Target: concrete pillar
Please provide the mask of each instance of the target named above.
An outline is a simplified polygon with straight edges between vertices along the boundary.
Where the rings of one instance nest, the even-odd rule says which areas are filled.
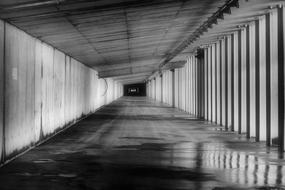
[[[165,80],[164,82],[165,78],[165,77],[164,73],[160,75],[161,83],[161,88],[160,92],[161,92],[160,96],[161,102],[164,102],[165,100],[164,95],[165,85],[164,87],[165,83]]]
[[[204,51],[204,116],[205,120],[208,120],[209,119],[208,115],[209,117],[208,104],[208,98],[209,92],[208,83],[209,79],[208,81],[209,76],[208,71],[208,48],[205,48]]]
[[[151,80],[148,80],[147,84],[148,82],[148,97],[151,97],[151,92],[152,94],[151,87]]]
[[[171,74],[172,84],[172,89],[171,87],[172,92],[172,96],[171,103],[172,101],[172,106],[175,107],[176,103],[175,105],[176,96],[176,92],[175,94],[176,90],[176,84],[175,80],[176,82],[175,74],[175,70],[173,70],[175,69],[171,70]]]
[[[246,133],[247,131],[247,115],[248,113],[247,106],[249,102],[247,99],[247,81],[248,83],[247,76],[247,64],[248,66],[247,59],[247,31],[245,28],[240,31],[240,47],[239,47],[241,52],[240,59],[240,72],[241,80],[240,78],[241,86],[241,93],[240,91],[241,98],[240,96],[241,103],[241,107],[240,114],[241,112],[240,119],[240,132],[242,133]]]
[[[153,98],[152,97],[152,92],[153,94],[152,87],[152,80],[149,80],[149,97]]]
[[[195,112],[195,91],[194,87],[195,89],[194,78],[194,71],[195,73],[194,66],[194,59],[191,55],[190,70],[191,80],[190,78],[191,86],[190,84],[191,92],[191,114],[193,114],[194,116]]]
[[[198,60],[197,56],[195,56],[196,64],[196,72],[197,70],[196,77],[196,92],[197,90],[196,97],[196,116],[199,117],[200,117],[201,113],[200,115],[200,99],[202,95],[200,91],[200,90],[202,86],[200,83],[201,79],[200,78],[201,73],[200,70],[199,58]]]
[[[186,73],[185,80],[185,89],[186,93],[185,98],[185,106],[186,104],[185,108],[186,112],[190,113],[189,112],[189,95],[190,97],[189,90],[189,61],[190,57],[187,57],[185,67],[184,65],[185,69],[185,75]]]
[[[256,56],[256,24],[255,20],[254,22],[250,23],[249,28],[249,51],[248,49],[249,55],[249,70],[250,74],[249,83],[250,88],[249,89],[250,96],[249,97],[249,107],[250,105],[249,112],[249,121],[250,119],[249,126],[248,137],[256,137],[256,120],[257,114],[256,116],[257,109],[256,105],[257,101],[257,97],[259,93],[255,92],[257,91],[256,82],[256,73],[257,66],[256,68],[257,63]]]
[[[193,55],[193,88],[194,94],[193,92],[194,98],[193,96],[194,110],[194,115],[197,115],[197,60]]]
[[[197,100],[197,114],[196,112],[197,117],[201,117],[201,102],[202,94],[200,89],[204,86],[201,85],[201,80],[200,75],[201,77],[201,72],[200,68],[201,68],[200,60],[196,57],[196,61],[197,63],[196,67],[198,68],[196,68],[197,72],[196,77],[197,83],[196,81],[197,89],[196,88],[197,92],[196,94],[197,94],[196,102]]]
[[[164,88],[164,83],[165,85],[164,80],[163,74],[161,74],[159,78],[160,80],[160,90],[159,88],[160,93],[160,97],[159,98],[161,102],[164,102],[164,92],[163,94]]]
[[[170,81],[170,73],[169,75],[170,71],[167,71],[166,73],[166,77],[165,81],[166,85],[166,91],[165,89],[166,95],[166,102],[168,105],[172,105],[170,103],[170,97],[172,92],[170,90],[170,84],[171,86]]]
[[[156,85],[157,87],[156,82],[156,78],[154,78],[153,81],[153,99],[157,100],[156,99],[157,94],[156,96],[157,93],[156,88],[157,88]]]
[[[269,22],[270,22],[268,26],[270,27],[270,51],[269,53],[270,59],[270,109],[271,114],[270,115],[270,144],[273,144],[278,145],[278,122],[279,118],[278,110],[279,112],[278,95],[278,64],[279,66],[278,59],[278,12],[277,8],[276,8],[269,13]]]
[[[161,91],[160,96],[161,102],[165,103],[166,99],[165,93],[166,87],[165,78],[166,80],[166,74],[164,73],[163,72],[160,76],[161,82],[161,84],[160,93]]]
[[[212,78],[212,47],[211,45],[208,49],[208,120],[211,121],[212,121],[212,114],[213,116],[212,111],[213,111],[212,106],[212,85],[213,87]]]
[[[149,82],[149,95],[152,99],[153,97],[153,84],[151,79]]]
[[[168,72],[167,70],[164,74],[164,94],[163,92],[164,98],[164,102],[168,104],[169,104],[168,101],[169,96],[168,92],[169,86],[168,79],[169,81],[168,76]]]
[[[190,108],[189,110],[190,114],[194,114],[194,108],[193,95],[194,97],[193,93],[194,95],[193,86],[193,58],[191,55],[189,62],[189,84],[190,82],[189,87],[189,104]]]
[[[148,89],[149,97],[152,97],[152,80],[151,80],[149,82],[148,80],[148,85],[149,91]]]
[[[184,66],[182,69],[181,67],[181,106],[180,108],[184,111],[185,111],[186,103],[186,88],[185,90],[186,86],[186,70]]]
[[[271,144],[271,101],[271,77],[271,64],[270,66],[271,61],[271,57],[270,53],[271,49],[270,32],[270,14],[266,14],[265,17],[265,44],[266,44],[265,48],[266,64],[265,62],[266,78],[265,92],[266,94],[266,142],[267,146],[270,146]]]
[[[233,129],[234,130],[235,130],[239,132],[239,133],[241,132],[240,127],[240,122],[239,124],[240,118],[239,116],[240,112],[239,110],[240,106],[240,76],[239,78],[240,70],[240,57],[239,44],[239,40],[240,32],[235,32],[232,36],[232,46],[233,60],[233,64],[234,86],[233,84],[234,91],[233,96],[234,106]]]
[[[149,80],[148,83],[148,97],[151,97],[152,91],[151,80]]]
[[[201,100],[201,118],[204,118],[205,116],[205,101],[204,103],[206,93],[205,92],[205,71],[204,73],[205,69],[204,70],[205,66],[205,58],[204,56],[200,58],[202,59],[200,61],[201,67],[201,93],[202,93]]]
[[[173,93],[172,90],[173,92],[172,86],[173,82],[172,84],[172,72],[170,71],[168,71],[168,82],[169,86],[168,91],[168,104],[171,105],[172,105],[172,97]]]
[[[174,71],[174,81],[175,83],[174,85],[175,89],[174,87],[175,96],[174,94],[175,99],[174,104],[175,102],[175,107],[177,107],[178,109],[179,105],[179,77],[178,75],[179,71],[180,70],[176,69]]]
[[[156,97],[156,82],[154,77],[152,80],[152,90],[153,94],[152,92],[152,98],[155,99]]]
[[[221,93],[220,97],[221,105],[221,112],[220,123],[222,126],[226,126],[226,90],[227,90],[226,87],[227,82],[226,73],[226,46],[225,42],[226,42],[223,38],[220,42],[220,48],[221,46],[220,55],[220,75],[220,83],[221,89],[220,93]]]
[[[227,76],[227,98],[226,105],[227,103],[226,122],[226,129],[231,129],[229,130],[234,131],[233,123],[234,117],[234,68],[233,63],[234,58],[233,53],[233,35],[229,35],[231,36],[227,36],[226,41],[226,58]]]
[[[219,40],[216,44],[216,112],[217,110],[216,117],[216,122],[219,126],[221,123],[221,109],[222,111],[221,102],[221,96],[222,98],[221,89],[221,57],[220,42]]]
[[[162,77],[158,76],[156,78],[156,99],[157,101],[161,101],[161,78]]]
[[[258,49],[259,53],[259,92],[260,97],[259,108],[260,113],[259,122],[259,139],[263,141],[267,140],[266,139],[267,129],[266,130],[267,120],[267,116],[266,112],[267,112],[266,83],[266,21],[265,16],[262,16],[259,21],[259,28],[258,33],[259,31],[259,45]]]
[[[204,103],[204,99],[205,95],[204,94],[204,61],[204,51],[198,50],[197,55],[197,59],[196,57],[197,63],[197,117],[204,118],[204,107],[205,107]]]
[[[183,102],[182,97],[183,97],[182,94],[182,70],[180,67],[178,70],[178,108],[181,109],[182,109],[182,100]]]
[[[171,84],[170,77],[170,71],[167,71],[167,79],[166,77],[167,89],[166,91],[167,95],[167,104],[171,105],[170,104],[170,100],[171,94],[170,88]]]
[[[215,123],[217,122],[217,106],[216,108],[217,102],[217,96],[216,91],[217,93],[216,86],[217,88],[217,83],[216,76],[217,78],[216,71],[216,57],[217,45],[216,43],[212,45],[211,51],[211,65],[212,71],[211,69],[212,75],[212,93],[212,101],[211,99],[212,106],[212,116],[211,121]]]
[[[166,89],[165,89],[166,103],[169,104],[170,104],[169,100],[170,96],[170,91],[169,90],[170,86],[169,77],[169,71],[168,71],[164,74],[166,74],[165,83]]]
[[[195,61],[193,57],[191,57],[191,76],[192,74],[191,81],[191,88],[192,94],[191,92],[192,96],[191,100],[192,104],[192,114],[195,115],[195,107],[196,109],[195,104],[195,92],[196,94],[195,87],[195,77],[194,79],[195,74],[194,76],[195,70]]]

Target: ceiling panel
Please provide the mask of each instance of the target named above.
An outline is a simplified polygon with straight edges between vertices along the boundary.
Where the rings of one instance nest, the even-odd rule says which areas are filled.
[[[130,75],[138,73],[151,73],[157,69],[162,61],[180,44],[205,21],[225,3],[225,0],[95,0],[0,0],[0,17],[22,29],[28,33],[44,41],[65,52],[71,56],[89,66],[98,70],[103,73],[105,77],[113,77],[117,75]]]

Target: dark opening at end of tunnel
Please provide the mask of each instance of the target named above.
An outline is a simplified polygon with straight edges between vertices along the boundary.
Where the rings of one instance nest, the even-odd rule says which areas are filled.
[[[144,83],[135,83],[137,84],[132,84],[124,85],[124,96],[146,96],[146,84]]]

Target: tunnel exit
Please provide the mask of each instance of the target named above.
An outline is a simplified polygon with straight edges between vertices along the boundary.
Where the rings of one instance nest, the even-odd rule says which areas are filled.
[[[135,83],[137,84],[132,84],[124,85],[124,96],[146,96],[146,84],[144,83]]]

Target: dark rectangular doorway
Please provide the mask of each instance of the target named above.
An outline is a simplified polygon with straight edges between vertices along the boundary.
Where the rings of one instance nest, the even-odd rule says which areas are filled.
[[[124,85],[124,96],[146,96],[146,84],[144,83],[135,83],[137,84],[132,84]]]

